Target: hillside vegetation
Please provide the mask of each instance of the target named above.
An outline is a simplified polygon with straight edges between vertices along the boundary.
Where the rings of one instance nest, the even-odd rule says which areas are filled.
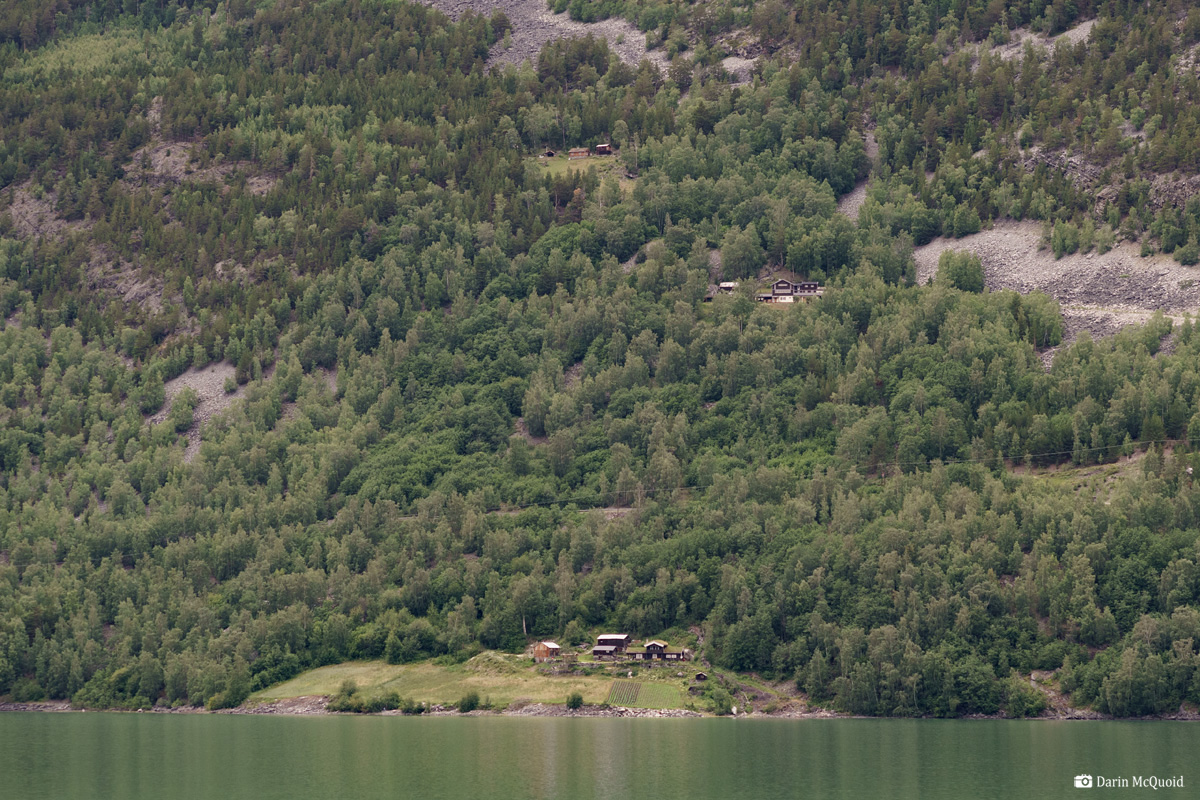
[[[863,715],[1036,713],[1040,700],[1021,675],[1054,669],[1073,702],[1119,716],[1166,713],[1200,700],[1200,492],[1191,479],[1200,427],[1200,336],[1159,316],[1106,340],[1080,336],[1044,367],[1039,350],[1063,343],[1062,314],[1051,296],[986,290],[979,259],[949,251],[933,284],[916,286],[913,244],[974,233],[997,219],[1037,220],[1054,252],[1106,250],[1120,237],[1194,263],[1200,201],[1179,198],[1198,167],[1197,12],[1182,3],[835,3],[754,3],[707,31],[689,10],[670,69],[623,64],[601,39],[552,42],[531,65],[486,66],[511,23],[501,14],[450,19],[421,5],[378,0],[142,4],[137,8],[23,0],[0,24],[0,696],[65,698],[93,707],[187,704],[227,707],[306,670],[353,660],[465,661],[487,648],[518,652],[537,636],[574,644],[602,626],[641,637],[694,628],[717,666],[796,682],[811,700]],[[1057,32],[1084,14],[1096,14],[1089,39],[1004,59],[979,46],[999,23]],[[1138,450],[1146,456],[1101,493],[1035,477],[1040,467],[1107,463]],[[770,271],[823,281],[820,301],[785,307],[755,303],[749,290]],[[718,65],[725,28],[768,43],[751,83],[732,87]],[[542,150],[613,141],[618,161],[548,171],[531,158]],[[215,363],[228,373],[229,407],[175,382]],[[837,213],[837,200],[871,174],[856,221]],[[739,293],[702,302],[715,279],[743,280]]]

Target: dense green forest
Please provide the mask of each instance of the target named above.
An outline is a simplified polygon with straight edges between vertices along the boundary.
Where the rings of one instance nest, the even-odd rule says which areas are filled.
[[[510,24],[502,13],[451,20],[422,5],[376,0],[130,4],[27,0],[4,8],[0,35],[0,697],[72,699],[81,706],[238,705],[252,692],[314,666],[356,658],[463,660],[485,648],[521,650],[532,636],[579,642],[601,626],[644,636],[693,628],[714,664],[795,682],[812,700],[863,715],[1035,714],[1045,703],[1021,675],[1055,669],[1074,703],[1119,716],[1166,713],[1200,700],[1200,490],[1191,480],[1200,428],[1200,335],[1161,316],[1106,340],[1079,337],[1044,366],[1040,350],[1063,341],[1059,305],[1049,296],[985,290],[979,260],[948,253],[933,285],[916,286],[913,243],[972,233],[1000,218],[1040,220],[1055,252],[1109,248],[1121,238],[1195,262],[1200,201],[1171,202],[1154,193],[1163,176],[1200,170],[1200,90],[1194,58],[1200,14],[1183,2],[669,3],[568,3],[578,19],[626,14],[671,53],[670,69],[623,63],[601,38],[555,42],[523,67],[488,65]],[[166,382],[217,361],[234,365],[240,401],[202,425],[191,391],[167,400]],[[753,277],[778,268],[826,283],[820,302],[782,307],[753,302]],[[1023,24],[1051,34],[1096,18],[1089,40],[1004,60],[987,51]],[[542,170],[536,152],[613,140],[622,169]],[[719,63],[731,31],[764,48],[750,84],[732,86]],[[1033,150],[1068,152],[1101,168],[1102,204],[1061,169],[1027,159]],[[1046,471],[1120,461],[1119,477],[1097,489]],[[836,201],[873,171],[874,181],[856,222],[838,213]],[[736,294],[702,302],[715,278],[745,279]]]

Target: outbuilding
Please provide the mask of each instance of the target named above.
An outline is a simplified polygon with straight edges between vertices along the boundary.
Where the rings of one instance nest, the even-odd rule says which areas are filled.
[[[533,653],[535,662],[542,663],[551,661],[559,657],[561,650],[560,646],[553,642],[549,641],[543,641],[535,644]]]
[[[592,652],[593,657],[599,659],[616,657],[617,651],[616,646],[608,645],[597,645],[593,647]]]
[[[603,634],[598,636],[596,642],[598,646],[609,646],[613,647],[615,652],[623,652],[632,642],[630,634]]]

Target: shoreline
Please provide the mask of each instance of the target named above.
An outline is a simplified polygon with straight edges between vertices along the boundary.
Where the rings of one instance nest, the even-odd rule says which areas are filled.
[[[0,713],[82,713],[248,715],[307,717],[319,716],[340,717],[504,717],[549,718],[701,719],[721,717],[685,709],[648,709],[613,706],[591,706],[570,710],[563,704],[530,703],[511,710],[478,710],[462,713],[449,706],[435,705],[421,715],[405,715],[397,710],[372,713],[334,712],[326,710],[327,696],[308,696],[211,711],[200,706],[158,707],[147,709],[97,709],[75,708],[66,700],[0,703]],[[853,719],[863,720],[1058,721],[1120,722],[1139,721],[1200,721],[1200,712],[1181,710],[1169,714],[1152,716],[1117,718],[1089,710],[1073,710],[1069,713],[1013,718],[997,715],[975,715],[956,718],[918,717],[876,717],[852,715],[825,709],[806,708],[770,714],[760,713],[729,715],[730,720],[786,720]]]

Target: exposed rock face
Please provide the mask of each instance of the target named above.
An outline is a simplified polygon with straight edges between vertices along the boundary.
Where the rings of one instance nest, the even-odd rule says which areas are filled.
[[[497,11],[504,12],[511,24],[511,46],[506,49],[501,42],[494,46],[489,57],[489,64],[518,64],[526,60],[536,62],[537,55],[546,43],[560,38],[581,37],[589,35],[606,38],[610,47],[624,61],[635,67],[644,59],[648,59],[662,70],[667,68],[667,59],[661,50],[647,51],[644,33],[624,19],[615,18],[593,23],[572,21],[567,14],[555,14],[549,11],[544,0],[421,0],[456,20],[470,10],[482,16],[489,16]]]
[[[1095,337],[1111,335],[1126,325],[1144,324],[1157,310],[1169,315],[1196,314],[1200,307],[1200,271],[1180,265],[1167,256],[1140,257],[1136,244],[1122,243],[1107,253],[1072,254],[1056,260],[1050,250],[1041,248],[1041,225],[1035,222],[998,221],[992,229],[958,239],[939,238],[914,250],[919,283],[925,284],[935,276],[939,255],[946,250],[966,250],[979,256],[984,267],[986,283],[990,289],[1010,289],[1024,294],[1039,290],[1057,299],[1063,308],[1065,341],[1069,341],[1084,329]]]

